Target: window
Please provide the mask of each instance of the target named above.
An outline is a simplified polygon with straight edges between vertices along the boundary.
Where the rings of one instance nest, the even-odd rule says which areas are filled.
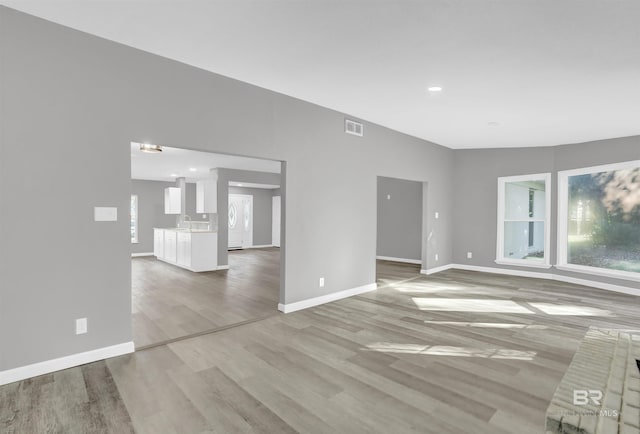
[[[130,227],[131,243],[138,243],[138,195],[131,195],[130,206]]]
[[[513,265],[550,268],[549,253],[550,232],[548,225],[550,218],[550,197],[548,193],[550,186],[550,174],[541,174],[498,178],[498,234],[496,263],[507,265]]]
[[[231,203],[229,207],[228,224],[229,229],[234,229],[236,225],[237,221],[237,211],[235,203]]]
[[[619,278],[637,280],[640,276],[640,215],[640,160],[622,163],[559,172],[558,213],[558,263],[557,268]]]

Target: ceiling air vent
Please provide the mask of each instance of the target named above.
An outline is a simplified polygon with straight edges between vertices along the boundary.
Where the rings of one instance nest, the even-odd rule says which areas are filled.
[[[354,120],[345,119],[345,131],[346,133],[362,137],[363,135],[363,125],[364,124],[353,121]]]

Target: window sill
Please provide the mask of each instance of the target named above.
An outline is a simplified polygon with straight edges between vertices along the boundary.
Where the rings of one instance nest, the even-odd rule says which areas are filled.
[[[593,275],[612,278],[636,281],[640,281],[640,273],[629,272],[616,270],[611,270],[593,267],[568,264],[559,264],[554,267],[559,270]]]
[[[522,260],[523,261],[517,260],[495,260],[495,264],[503,265],[534,268],[545,269],[550,269],[553,265],[542,263],[538,263]]]

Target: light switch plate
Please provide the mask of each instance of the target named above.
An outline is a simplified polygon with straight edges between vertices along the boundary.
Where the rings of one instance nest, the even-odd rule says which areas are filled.
[[[87,318],[78,318],[80,319],[76,319],[76,333],[77,335],[82,334],[86,334],[87,332]]]
[[[94,221],[117,221],[117,207],[94,207]]]
[[[320,277],[322,278],[319,278],[319,287],[323,288],[325,284],[325,280],[324,277]]]
[[[439,212],[435,212],[435,219],[439,219]]]

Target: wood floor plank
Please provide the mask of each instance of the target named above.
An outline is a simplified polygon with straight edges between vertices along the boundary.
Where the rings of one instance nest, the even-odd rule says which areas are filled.
[[[153,257],[132,257],[133,340],[138,348],[256,318],[260,318],[276,312],[279,300],[280,280],[280,252],[278,248],[266,248],[229,251],[229,270],[199,273],[194,273],[158,260]]]
[[[42,433],[134,433],[133,424],[105,362],[101,361],[90,364],[49,374],[0,387],[0,431],[4,434]]]
[[[545,409],[588,327],[637,328],[640,306],[636,297],[558,282],[454,270],[421,277],[418,266],[379,261],[379,290],[291,314],[277,314],[216,333],[200,335],[119,357],[0,387],[0,432],[13,434],[37,432],[172,433],[335,433],[374,433],[495,434],[543,432]],[[263,274],[263,263],[273,265],[277,250],[248,253],[248,267],[245,273],[208,273],[193,280],[187,271],[152,261],[140,262],[134,282],[134,318],[141,339],[152,339],[228,323],[274,307],[277,302],[277,277]],[[162,279],[164,296],[153,300],[158,279]]]

